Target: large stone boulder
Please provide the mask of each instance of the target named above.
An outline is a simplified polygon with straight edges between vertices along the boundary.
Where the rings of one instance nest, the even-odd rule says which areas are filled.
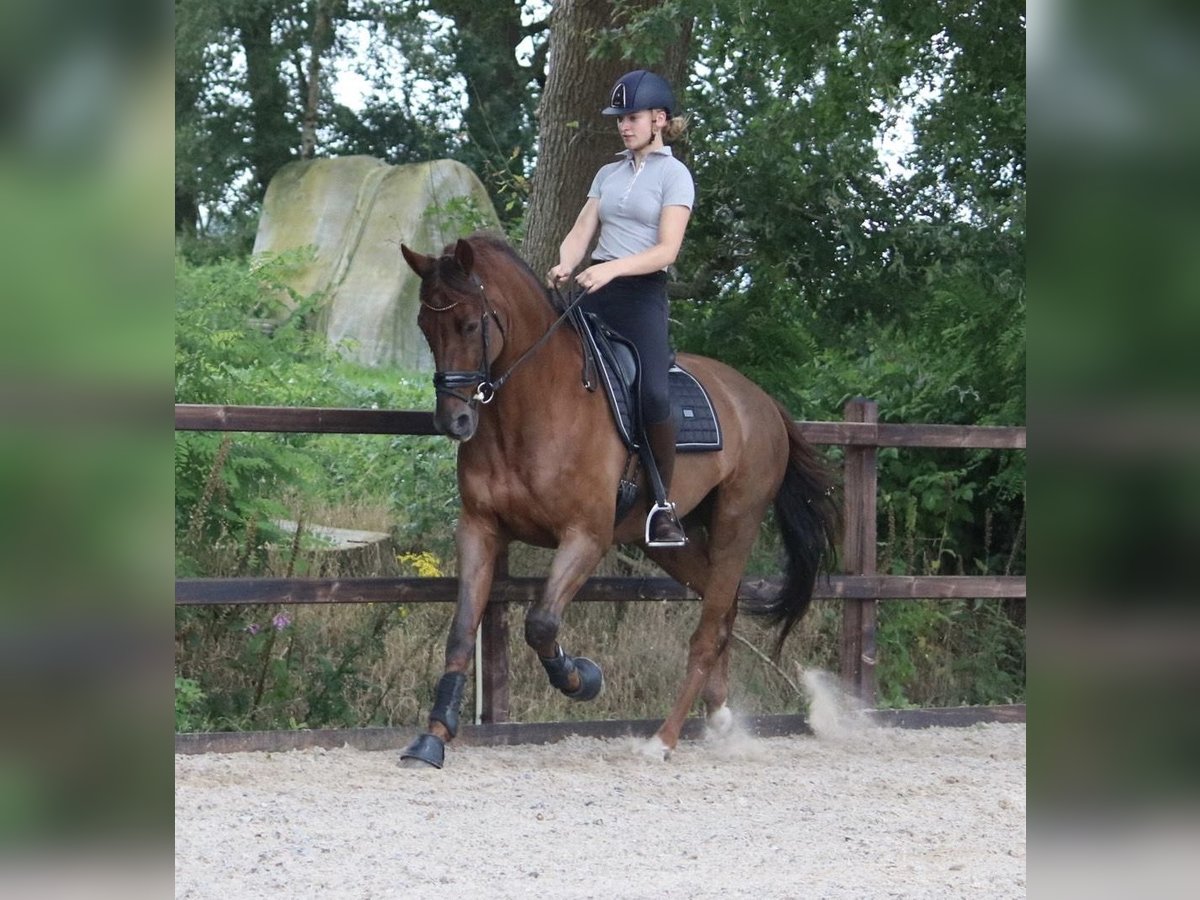
[[[280,252],[309,245],[315,248],[315,260],[293,276],[290,286],[303,296],[322,291],[327,296],[316,325],[344,355],[366,365],[428,370],[433,366],[424,340],[416,326],[418,281],[399,253],[401,241],[424,253],[436,252],[463,232],[467,219],[482,219],[483,224],[498,226],[498,220],[485,188],[469,168],[451,159],[395,167],[368,155],[302,161],[288,164],[274,176],[266,193],[254,247],[254,254]]]

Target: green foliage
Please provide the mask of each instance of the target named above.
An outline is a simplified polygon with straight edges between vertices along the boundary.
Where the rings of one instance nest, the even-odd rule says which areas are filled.
[[[464,237],[478,230],[492,228],[493,220],[484,211],[475,197],[468,195],[449,198],[445,203],[434,202],[427,207],[423,215],[425,219],[437,222],[439,233],[448,234]]]
[[[898,601],[880,605],[877,627],[879,702],[884,707],[977,705],[981,704],[1023,702],[1025,697],[1025,658],[1024,633],[1000,601]]]
[[[175,441],[177,570],[180,575],[200,575],[220,561],[221,574],[254,574],[266,559],[266,546],[282,537],[271,521],[288,517],[280,498],[289,490],[300,490],[311,502],[352,503],[369,496],[389,498],[399,512],[398,538],[403,542],[448,540],[454,517],[454,452],[445,441],[407,436],[298,435],[178,433]],[[284,276],[302,258],[293,256],[247,262],[234,260],[200,266],[176,258],[176,402],[314,407],[425,408],[432,406],[432,389],[426,378],[414,374],[365,369],[340,359],[306,323],[319,311],[320,297],[298,297],[282,285]]]
[[[312,508],[352,509],[361,503],[389,509],[395,545],[423,551],[410,558],[425,569],[449,555],[457,509],[454,447],[442,439],[409,436],[301,435],[177,433],[176,438],[176,568],[178,576],[315,575],[315,538],[287,535],[274,523],[281,518],[303,519]],[[390,629],[404,626],[408,610],[389,604],[335,617],[337,640],[330,641],[330,620],[322,611],[251,607],[184,608],[176,610],[176,723],[179,730],[353,725],[379,708],[386,687],[369,674],[379,666]],[[203,265],[176,258],[176,401],[191,403],[412,409],[431,407],[434,393],[425,375],[362,368],[340,359],[306,323],[319,313],[320,297],[299,297],[283,286],[284,277],[304,256],[296,255],[250,262],[234,259]]]
[[[692,84],[685,97],[694,122],[688,147],[700,194],[680,266],[688,281],[686,301],[673,304],[676,345],[722,359],[753,377],[804,419],[839,419],[848,398],[875,399],[883,421],[1013,425],[1025,420],[1024,179],[1024,16],[1019,4],[843,2],[822,5],[730,0],[715,4],[682,4],[696,14],[697,55],[712,72]],[[1024,453],[1000,451],[888,450],[879,453],[880,570],[895,573],[1015,573],[1024,567]],[[906,104],[915,109],[915,144],[900,169],[885,170],[878,155],[880,136]],[[898,669],[880,675],[885,680],[900,678]]]
[[[711,73],[687,92],[685,105],[693,120],[689,149],[699,191],[695,220],[690,227],[681,268],[700,273],[692,299],[699,305],[720,304],[768,317],[789,334],[810,335],[824,344],[845,323],[879,305],[878,291],[873,291],[892,213],[875,144],[885,115],[879,99],[891,95],[907,70],[904,46],[856,3],[811,4],[726,2],[717,4],[719,15],[698,17],[695,39]],[[785,341],[783,352],[803,358],[804,342]]]
[[[470,0],[434,0],[431,7],[454,22],[448,40],[454,55],[455,74],[465,82],[466,90],[463,127],[466,137],[455,156],[478,173],[486,185],[505,228],[513,228],[523,211],[509,189],[530,174],[528,161],[536,141],[534,113],[540,93],[537,80],[541,73],[518,62],[518,49],[527,32],[522,26],[523,0],[495,0],[484,5]],[[528,29],[529,38],[544,60],[546,34],[536,29]]]
[[[320,296],[300,298],[286,285],[287,277],[305,262],[306,254],[295,253],[273,258],[260,258],[251,263],[240,260],[223,260],[210,265],[194,265],[182,259],[176,260],[176,401],[196,403],[248,403],[263,396],[264,389],[274,397],[296,393],[295,361],[330,362],[322,338],[303,327],[319,306]]]
[[[248,606],[237,610],[206,608],[180,610],[176,618],[177,643],[184,665],[207,661],[195,678],[176,677],[176,730],[227,730],[361,725],[355,707],[363,696],[377,696],[383,686],[370,684],[366,675],[382,654],[384,639],[390,626],[402,625],[408,609],[388,603],[371,609],[342,634],[335,646],[325,639],[326,620],[310,611]],[[218,654],[223,666],[213,672],[212,658]]]
[[[205,695],[199,684],[192,679],[175,676],[175,732],[186,732],[211,730],[203,709]]]

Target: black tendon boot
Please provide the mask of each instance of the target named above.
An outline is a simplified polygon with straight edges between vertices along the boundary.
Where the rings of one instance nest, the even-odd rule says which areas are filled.
[[[644,425],[651,452],[658,468],[665,496],[669,498],[676,454],[676,429],[674,421],[669,418],[662,422]],[[649,546],[664,547],[683,546],[688,541],[685,532],[675,512],[674,504],[667,501],[666,506],[653,505],[647,520],[647,542]]]

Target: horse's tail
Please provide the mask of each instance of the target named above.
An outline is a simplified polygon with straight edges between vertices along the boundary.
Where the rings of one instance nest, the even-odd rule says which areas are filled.
[[[774,501],[777,525],[782,537],[787,559],[785,583],[778,597],[768,605],[754,610],[770,616],[774,623],[781,625],[774,651],[778,655],[787,636],[809,608],[818,574],[832,571],[836,562],[836,546],[841,517],[834,493],[835,479],[822,458],[808,443],[786,409],[777,403],[789,440],[789,460],[783,481]]]

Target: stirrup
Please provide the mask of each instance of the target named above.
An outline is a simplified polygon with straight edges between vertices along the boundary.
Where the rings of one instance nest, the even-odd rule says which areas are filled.
[[[655,503],[647,515],[645,524],[644,541],[647,547],[681,547],[687,544],[686,534],[681,540],[652,540],[651,525],[656,515],[661,512],[670,515],[679,526],[681,533],[683,529],[682,524],[677,517],[675,503],[669,502]]]

